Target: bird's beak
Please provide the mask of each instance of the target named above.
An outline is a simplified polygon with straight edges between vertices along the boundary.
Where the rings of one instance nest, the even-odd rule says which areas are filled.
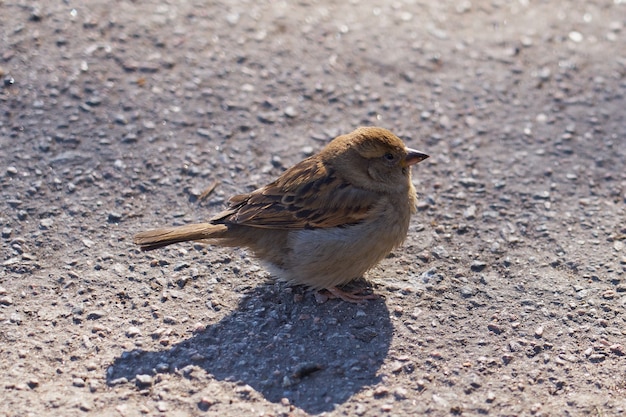
[[[407,155],[403,161],[402,160],[402,165],[403,167],[407,167],[418,163],[428,158],[430,156],[422,152],[409,148],[405,150],[407,151]]]

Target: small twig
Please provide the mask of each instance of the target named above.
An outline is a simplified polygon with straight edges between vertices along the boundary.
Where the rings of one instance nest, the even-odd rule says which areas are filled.
[[[212,182],[209,186],[202,191],[198,198],[199,202],[204,200],[212,193],[219,183],[217,180]]]

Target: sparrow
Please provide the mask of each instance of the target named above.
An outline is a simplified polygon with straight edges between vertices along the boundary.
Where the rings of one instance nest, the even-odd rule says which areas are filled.
[[[336,137],[319,152],[288,169],[274,181],[252,192],[233,196],[229,201],[229,207],[206,222],[146,231],[136,234],[133,241],[145,251],[185,241],[205,241],[222,246],[247,248],[266,265],[272,275],[294,284],[303,284],[315,290],[326,290],[333,296],[351,302],[357,302],[378,296],[344,291],[339,287],[361,277],[406,239],[411,215],[416,212],[417,195],[411,179],[411,166],[429,158],[427,154],[406,147],[402,140],[388,130],[378,127],[361,127],[350,133]]]

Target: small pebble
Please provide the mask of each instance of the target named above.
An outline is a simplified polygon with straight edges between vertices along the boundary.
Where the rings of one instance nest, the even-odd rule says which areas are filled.
[[[137,374],[135,378],[138,386],[148,386],[152,385],[153,379],[154,378],[150,375],[146,374]]]
[[[470,266],[470,267],[472,271],[477,272],[484,270],[487,265],[484,261],[477,260],[473,260]]]
[[[447,258],[450,256],[448,251],[442,246],[436,246],[431,250],[431,254],[436,258],[438,259]]]
[[[88,98],[86,101],[87,104],[91,106],[97,106],[101,104],[102,102],[102,98],[98,96],[95,96]]]
[[[297,110],[292,106],[289,106],[285,108],[284,111],[285,116],[289,117],[290,118],[294,118],[298,116],[299,114]]]
[[[322,304],[328,301],[329,299],[329,297],[325,294],[318,291],[316,291],[314,295],[314,297],[316,301],[318,304]]]
[[[101,318],[105,316],[107,314],[102,310],[93,310],[88,313],[86,317],[89,320],[96,320]]]
[[[459,183],[465,187],[474,187],[478,185],[478,181],[476,179],[467,177],[465,177],[459,179]]]
[[[206,328],[206,327],[203,323],[199,322],[197,323],[195,323],[193,327],[193,332],[196,333],[203,332]]]
[[[533,39],[527,36],[522,36],[520,39],[521,44],[525,47],[529,47],[533,45]]]
[[[198,135],[202,137],[209,138],[211,137],[211,131],[208,129],[200,128],[196,131]]]
[[[74,378],[72,381],[72,385],[76,387],[84,387],[85,385],[85,381],[81,378]]]
[[[430,354],[431,357],[435,359],[440,360],[444,359],[444,358],[441,352],[437,351],[432,351]]]
[[[198,408],[204,411],[208,410],[214,403],[214,401],[210,398],[205,396],[200,399],[198,403]]]
[[[6,173],[9,175],[16,175],[18,172],[17,168],[13,166],[10,166],[6,168]]]
[[[394,390],[393,395],[394,393],[395,398],[400,400],[402,399],[406,399],[408,395],[408,390],[402,387],[398,387]]]
[[[288,377],[290,376],[285,375],[282,380],[282,387],[287,388],[293,385],[293,381]]]
[[[398,373],[401,372],[404,366],[404,364],[399,361],[396,361],[390,365],[390,372],[394,373]]]
[[[84,400],[80,402],[79,409],[82,411],[88,412],[92,410],[93,409],[93,405],[89,402]]]
[[[610,290],[606,290],[602,293],[602,297],[605,299],[610,300],[614,298],[616,294],[615,291],[608,289]]]
[[[236,25],[240,18],[240,14],[238,13],[230,13],[226,15],[226,19],[229,24],[233,26]]]
[[[307,157],[312,156],[314,153],[314,148],[311,146],[306,146],[302,148],[302,153]]]
[[[579,32],[575,31],[571,31],[568,35],[569,39],[577,43],[582,42],[583,38],[584,39],[583,35]]]
[[[40,228],[44,230],[46,230],[52,227],[54,223],[54,220],[51,218],[45,218],[40,221]]]
[[[481,377],[477,374],[476,373],[472,373],[468,376],[467,381],[471,387],[475,388],[479,388],[483,385]]]
[[[132,326],[127,329],[125,334],[126,334],[127,337],[132,338],[141,335],[141,333],[140,329],[134,326]]]
[[[110,386],[121,385],[128,383],[128,379],[125,377],[121,377],[109,381],[108,383]]]
[[[501,334],[503,331],[503,329],[498,325],[494,323],[491,323],[487,326],[488,330],[489,330],[497,334]]]
[[[387,396],[389,393],[389,388],[383,385],[381,385],[376,388],[373,393],[375,397],[380,397]]]
[[[96,381],[91,381],[91,379],[88,383],[88,387],[90,391],[91,392],[93,393],[97,391],[100,387],[100,383]]]
[[[122,214],[121,214],[117,212],[109,212],[108,215],[108,222],[111,223],[115,223],[119,222],[122,218]]]
[[[588,359],[589,359],[590,362],[596,363],[604,361],[606,357],[604,354],[591,354]]]
[[[257,113],[257,118],[260,122],[268,124],[272,124],[276,122],[276,116],[272,113]]]
[[[470,297],[474,295],[474,290],[470,287],[466,286],[462,286],[460,290],[461,295],[465,298]]]
[[[271,159],[271,163],[274,167],[278,168],[282,167],[282,159],[277,155],[273,155]]]
[[[125,125],[128,124],[128,120],[125,115],[121,114],[115,114],[113,118],[114,122],[121,125]]]
[[[163,362],[156,364],[155,370],[159,373],[164,373],[169,371],[170,367],[171,366],[167,363]]]
[[[463,214],[464,216],[467,220],[471,220],[475,219],[476,215],[476,211],[477,209],[476,205],[470,205],[464,212]]]
[[[542,326],[540,326],[535,329],[535,336],[538,337],[542,337],[544,331],[544,327]]]
[[[173,268],[174,271],[179,271],[190,267],[190,264],[186,262],[178,262]]]

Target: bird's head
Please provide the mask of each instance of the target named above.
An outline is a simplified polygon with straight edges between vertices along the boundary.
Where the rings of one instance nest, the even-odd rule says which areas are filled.
[[[406,147],[402,140],[386,129],[375,127],[361,127],[350,133],[338,137],[329,143],[322,153],[334,168],[339,172],[342,177],[356,186],[382,192],[404,191],[410,184],[410,167],[424,160],[430,156],[422,152]]]

